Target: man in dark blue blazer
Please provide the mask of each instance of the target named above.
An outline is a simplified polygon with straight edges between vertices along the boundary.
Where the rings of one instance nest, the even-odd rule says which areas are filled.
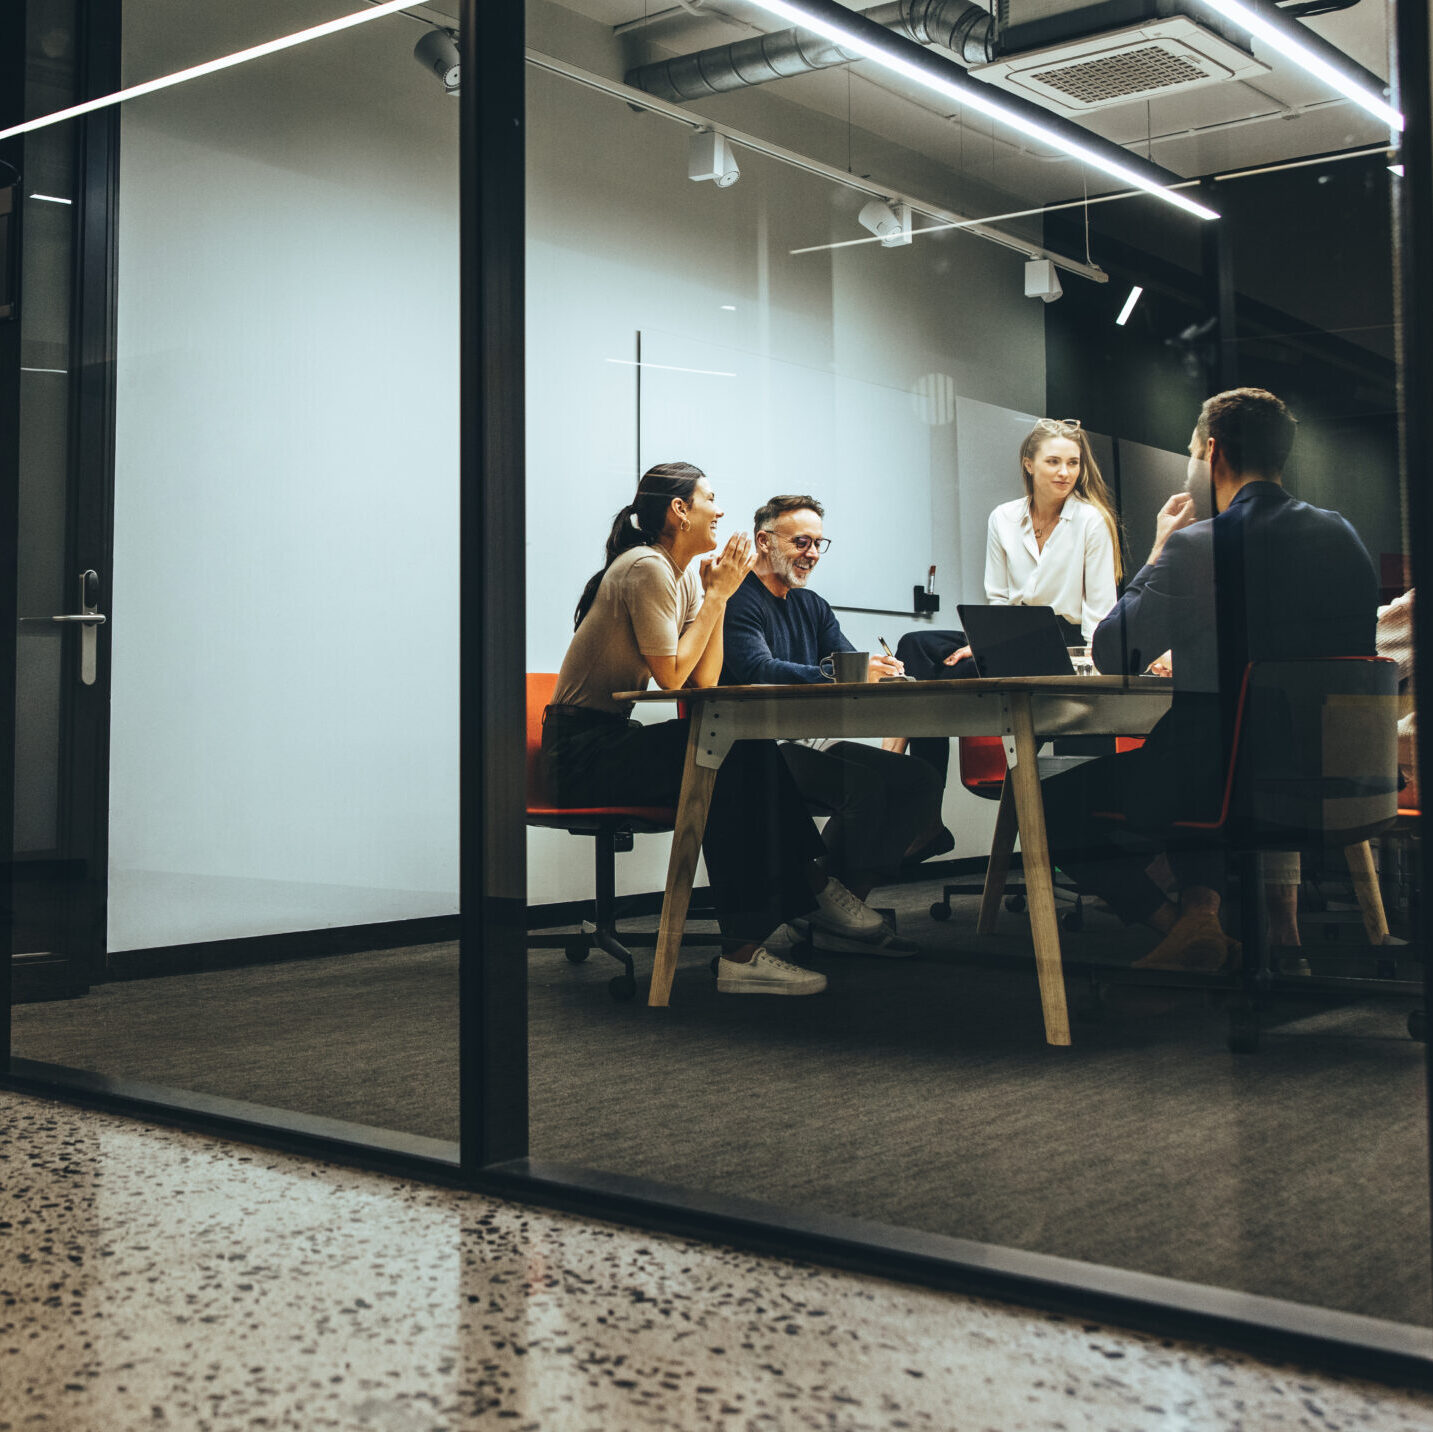
[[[1165,937],[1140,964],[1157,968],[1220,969],[1230,948],[1219,922],[1224,853],[1209,842],[1170,840],[1171,821],[1209,819],[1219,809],[1241,682],[1249,661],[1373,655],[1378,586],[1372,563],[1354,528],[1340,514],[1301,503],[1282,487],[1282,472],[1295,437],[1296,421],[1278,398],[1263,390],[1243,387],[1206,400],[1190,443],[1189,490],[1171,497],[1157,516],[1154,548],[1092,640],[1098,670],[1138,674],[1171,652],[1173,705],[1139,750],[1099,759],[1043,783],[1052,860],[1083,888],[1104,898],[1125,920],[1148,923]],[[1145,871],[1153,849],[1164,848],[1182,895],[1177,907]],[[1123,813],[1125,829],[1092,817],[1094,812]],[[1207,497],[1213,518],[1196,521],[1199,498]]]

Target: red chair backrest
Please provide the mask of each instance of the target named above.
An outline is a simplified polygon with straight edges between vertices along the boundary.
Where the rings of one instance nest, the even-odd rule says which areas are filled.
[[[961,737],[959,741],[958,763],[961,782],[964,787],[976,794],[986,796],[998,794],[1007,769],[1002,737]]]
[[[526,804],[530,807],[547,805],[541,775],[540,754],[544,708],[551,702],[557,679],[557,673],[526,673]]]

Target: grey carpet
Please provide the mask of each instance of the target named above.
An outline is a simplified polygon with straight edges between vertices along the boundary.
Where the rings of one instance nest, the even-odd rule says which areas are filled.
[[[831,990],[809,1001],[717,997],[702,950],[685,951],[668,1011],[613,1002],[606,989],[614,964],[599,954],[575,968],[557,950],[530,957],[532,1154],[536,1156],[1408,1321],[1432,1323],[1423,1050],[1403,1032],[1409,1000],[1286,1013],[1253,1057],[1226,1053],[1222,1017],[1196,996],[1169,1013],[1077,1019],[1073,1049],[1044,1045],[1024,919],[1008,916],[994,941],[974,937],[968,903],[944,926],[923,915],[930,890],[899,891],[903,927],[926,951],[912,962],[824,956]],[[17,1008],[16,1049],[20,1055],[441,1138],[456,1138],[456,961],[453,946],[433,946],[107,986],[81,1001]],[[1082,935],[1065,938],[1068,955],[1129,958],[1142,946],[1097,914]],[[1011,968],[986,970],[957,962],[959,951],[994,949],[1012,956]]]

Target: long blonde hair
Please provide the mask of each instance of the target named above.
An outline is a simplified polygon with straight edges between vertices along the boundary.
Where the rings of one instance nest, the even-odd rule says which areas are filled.
[[[1047,441],[1063,437],[1075,443],[1080,452],[1080,473],[1071,494],[1093,505],[1104,519],[1112,540],[1116,584],[1121,583],[1123,577],[1122,534],[1114,504],[1083,427],[1075,427],[1068,432],[1052,425],[1046,420],[1040,420],[1023,441],[1019,453],[1021,473],[1028,499],[1033,503],[1033,478],[1025,462],[1033,463],[1040,448]]]

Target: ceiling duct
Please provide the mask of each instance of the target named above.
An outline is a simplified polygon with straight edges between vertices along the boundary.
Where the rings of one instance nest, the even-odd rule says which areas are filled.
[[[762,84],[779,78],[847,64],[858,56],[816,33],[794,28],[750,38],[635,68],[626,74],[625,83],[669,101],[682,102]],[[969,66],[994,59],[995,16],[971,0],[893,0],[864,12],[865,17],[923,45],[938,45]]]
[[[863,17],[921,45],[939,47],[977,79],[1046,108],[1074,116],[1115,105],[1164,97],[1202,86],[1249,79],[1269,72],[1271,67],[1253,56],[1245,33],[1197,0],[993,0],[995,14],[968,0],[892,0],[862,12]],[[678,103],[852,62],[858,55],[812,31],[792,28],[641,66],[626,74],[626,84]],[[1383,83],[1293,18],[1306,8],[1299,4],[1286,11],[1261,6],[1263,17],[1335,68],[1356,78],[1374,94],[1383,93]],[[1346,8],[1358,0],[1306,0],[1320,8]]]

